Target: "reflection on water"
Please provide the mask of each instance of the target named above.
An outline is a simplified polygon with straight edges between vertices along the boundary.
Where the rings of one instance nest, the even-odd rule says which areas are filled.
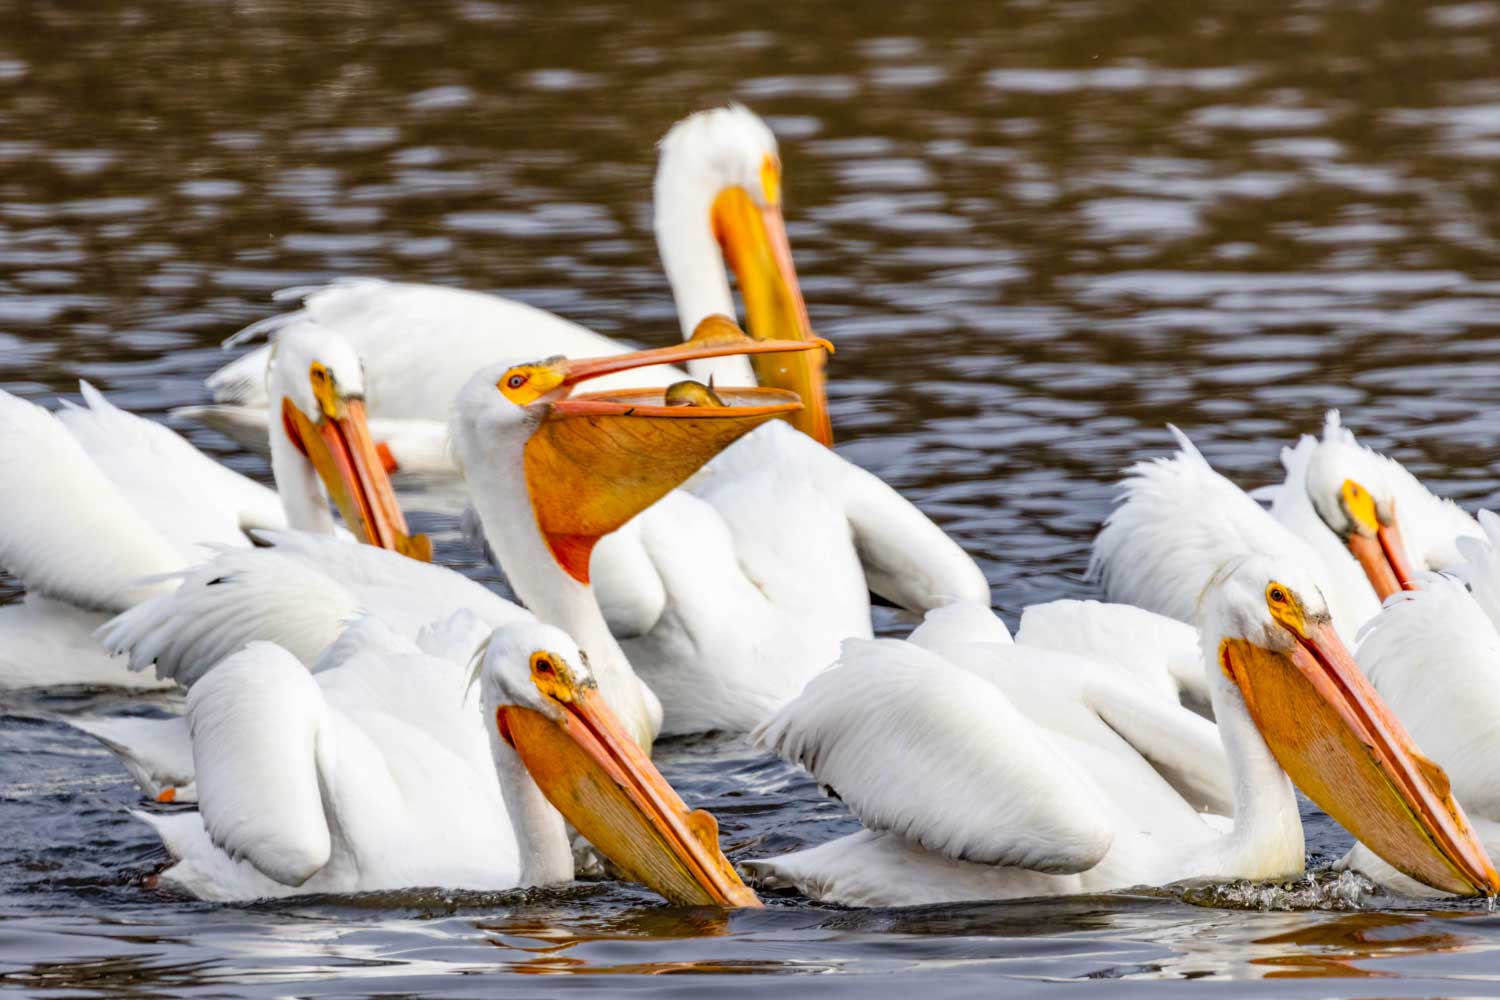
[[[981,560],[1007,616],[1034,601],[1091,594],[1081,572],[1120,467],[1167,447],[1166,420],[1188,429],[1214,463],[1251,486],[1276,477],[1276,448],[1338,405],[1348,425],[1465,504],[1500,502],[1491,460],[1500,423],[1499,82],[1494,71],[1500,3],[1147,3],[1142,0],[813,5],[438,2],[0,3],[0,386],[40,399],[93,379],[125,406],[153,414],[206,399],[200,379],[224,360],[219,341],[269,310],[272,290],[362,273],[499,290],[640,343],[666,343],[677,326],[649,234],[653,142],[676,117],[710,103],[741,99],[766,116],[782,139],[791,236],[814,324],[840,346],[829,372],[841,452],[904,490]],[[487,897],[433,892],[223,908],[171,898],[146,886],[165,856],[124,810],[136,802],[116,764],[54,721],[58,712],[156,712],[174,697],[5,696],[0,709],[0,985],[61,995],[438,993],[536,996],[541,980],[509,971],[599,973],[619,990],[646,971],[692,995],[785,988],[774,979],[694,973],[817,972],[820,989],[871,995],[980,988],[1059,993],[1105,978],[1112,996],[1216,988],[1196,980],[1237,979],[1236,992],[1305,996],[1494,992],[1495,919],[1468,906],[1432,911],[1318,882],[904,911],[843,912],[781,897],[763,913],[724,916],[657,908],[646,894],[604,882]],[[848,832],[853,822],[803,777],[738,742],[707,739],[663,746],[667,777],[718,816],[732,857],[765,856]],[[494,579],[442,506],[412,517],[464,571]],[[1315,863],[1338,857],[1347,838],[1311,811],[1304,818]],[[191,437],[238,469],[265,478],[263,460],[206,431]]]
[[[1267,976],[1310,977],[1377,976],[1391,974],[1362,967],[1356,964],[1360,960],[1389,958],[1405,954],[1438,953],[1456,951],[1464,947],[1463,936],[1431,928],[1432,921],[1424,921],[1416,917],[1391,913],[1364,913],[1340,918],[1330,923],[1296,930],[1258,939],[1256,945],[1291,945],[1290,953],[1258,956],[1251,962],[1275,968]]]

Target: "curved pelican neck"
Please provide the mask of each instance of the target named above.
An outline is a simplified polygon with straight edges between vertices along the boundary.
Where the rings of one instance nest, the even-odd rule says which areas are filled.
[[[1217,846],[1225,853],[1219,871],[1211,874],[1250,878],[1271,878],[1302,871],[1306,847],[1293,783],[1274,757],[1251,717],[1241,693],[1219,668],[1217,646],[1205,638],[1205,655],[1215,719],[1224,747],[1231,778],[1234,810],[1232,829]],[[1205,629],[1205,637],[1216,633]]]
[[[719,190],[700,165],[684,161],[681,156],[664,155],[655,183],[655,235],[665,274],[672,290],[683,339],[689,339],[697,325],[709,315],[719,314],[734,317],[738,315],[722,250],[711,228],[712,203]],[[706,382],[711,376],[716,384],[728,386],[754,386],[756,382],[752,368],[743,355],[689,361],[688,367],[694,378]]]
[[[492,755],[503,801],[515,836],[519,859],[519,885],[524,886],[553,884],[571,880],[574,875],[573,856],[563,817],[547,800],[516,752],[501,740],[494,724],[497,706],[487,698],[484,703],[484,717],[487,725]]]
[[[525,485],[523,445],[514,446],[514,455],[491,447],[481,455],[464,457],[464,475],[491,551],[521,603],[543,622],[564,629],[588,657],[602,695],[643,745],[649,746],[661,721],[647,707],[642,685],[634,673],[622,648],[610,631],[591,588],[570,576],[557,562],[542,535]]]

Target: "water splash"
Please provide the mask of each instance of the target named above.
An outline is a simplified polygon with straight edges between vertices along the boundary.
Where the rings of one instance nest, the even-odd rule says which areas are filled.
[[[1168,889],[1171,894],[1191,905],[1220,908],[1263,911],[1349,911],[1364,909],[1373,898],[1385,895],[1369,880],[1357,872],[1322,870],[1307,873],[1295,880],[1267,882],[1242,879],[1225,882],[1196,881],[1181,883]]]

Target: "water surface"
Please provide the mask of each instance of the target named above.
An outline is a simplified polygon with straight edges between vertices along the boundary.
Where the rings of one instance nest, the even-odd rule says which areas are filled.
[[[0,386],[47,402],[89,378],[124,406],[153,415],[206,398],[201,379],[225,360],[219,341],[270,310],[275,288],[371,274],[501,291],[642,344],[669,343],[676,327],[649,233],[653,142],[683,113],[734,98],[766,116],[782,140],[790,234],[815,326],[840,346],[829,373],[840,452],[903,490],[981,561],[1008,620],[1033,601],[1093,594],[1082,569],[1121,467],[1168,448],[1167,420],[1184,427],[1219,467],[1249,486],[1277,479],[1277,448],[1339,406],[1353,429],[1468,506],[1500,502],[1491,462],[1500,415],[1499,75],[1494,71],[1500,4],[1136,2],[788,5],[615,3],[23,3],[0,0]],[[763,995],[811,987],[865,997],[928,991],[1160,996],[1162,992],[1310,996],[1496,994],[1500,922],[1474,904],[1427,908],[1327,881],[1287,889],[1237,886],[1044,902],[856,912],[780,897],[764,912],[730,915],[664,908],[643,892],[604,882],[487,897],[434,892],[231,907],[176,900],[148,886],[165,854],[125,811],[137,798],[112,758],[56,721],[59,712],[163,712],[171,698],[5,695],[0,711],[0,985],[40,996],[542,994],[572,987]],[[802,776],[733,739],[666,743],[663,768],[692,801],[718,813],[731,856],[748,859],[822,841],[854,826]],[[446,513],[413,518],[439,537],[443,559],[493,580]],[[212,433],[177,425],[237,469],[266,480],[265,462]],[[1343,852],[1345,835],[1310,809],[1306,821],[1315,866]]]

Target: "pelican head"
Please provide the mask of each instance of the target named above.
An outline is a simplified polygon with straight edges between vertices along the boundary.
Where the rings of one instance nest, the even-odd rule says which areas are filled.
[[[327,494],[340,511],[347,525],[362,541],[426,561],[431,559],[431,541],[424,535],[410,536],[383,462],[367,425],[364,400],[365,381],[362,363],[349,342],[332,330],[309,321],[289,325],[277,338],[269,361],[268,384],[281,401],[282,426],[286,439],[315,470]]]
[[[726,267],[733,268],[745,306],[747,331],[757,339],[794,340],[813,337],[792,259],[782,212],[782,167],[775,136],[761,119],[739,104],[698,112],[676,123],[662,140],[655,184],[655,228],[664,266],[672,285],[686,336],[706,314],[733,312]],[[833,442],[825,398],[822,352],[755,357],[751,359],[759,385],[797,391],[805,406],[792,420],[795,426],[827,445]],[[712,372],[695,368],[695,375],[702,379]]]
[[[1205,593],[1202,619],[1205,643],[1217,642],[1216,663],[1242,700],[1253,723],[1283,770],[1310,799],[1399,871],[1429,885],[1460,895],[1493,895],[1500,891],[1500,879],[1459,805],[1452,797],[1445,772],[1421,754],[1404,728],[1364,677],[1335,631],[1326,602],[1311,572],[1288,561],[1255,555],[1226,567]]]
[[[581,584],[589,581],[589,559],[595,543],[671,490],[734,440],[770,418],[796,413],[802,404],[791,391],[768,388],[718,389],[718,403],[704,399],[691,406],[668,405],[663,388],[597,393],[575,392],[584,382],[610,373],[644,366],[743,354],[758,355],[820,351],[830,346],[819,340],[758,340],[750,338],[725,316],[706,318],[687,342],[669,347],[591,359],[548,358],[532,361],[503,362],[481,369],[459,393],[451,426],[456,456],[481,506],[514,479],[517,466],[522,470],[529,508],[554,560]],[[520,511],[510,510],[495,517],[513,519]],[[498,476],[494,488],[485,485],[487,476]],[[507,547],[491,539],[499,554]]]
[[[1381,601],[1394,593],[1411,587],[1414,575],[1397,519],[1394,497],[1382,458],[1335,432],[1343,429],[1331,427],[1313,449],[1306,471],[1306,486],[1311,503],[1323,522],[1342,540],[1360,564]]]
[[[680,905],[760,906],[758,898],[743,883],[719,848],[716,821],[707,811],[689,809],[637,745],[602,698],[586,658],[563,630],[536,622],[505,626],[492,633],[480,665],[482,698],[494,754],[515,753],[550,803],[581,833],[626,874]]]

